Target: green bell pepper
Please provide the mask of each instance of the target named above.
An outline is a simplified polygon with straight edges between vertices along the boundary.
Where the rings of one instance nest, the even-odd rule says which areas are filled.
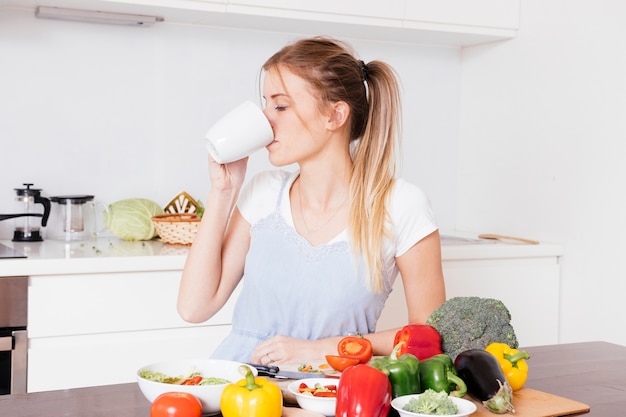
[[[420,374],[419,370],[420,364],[419,360],[413,355],[408,353],[398,357],[397,353],[404,342],[400,342],[394,348],[389,356],[375,358],[370,361],[369,365],[381,371],[387,375],[392,387],[392,399],[403,395],[416,394],[420,392]]]
[[[419,370],[421,385],[421,392],[431,389],[437,392],[444,391],[450,395],[457,397],[463,397],[467,392],[467,387],[464,381],[458,375],[451,358],[445,354],[438,354],[420,362]]]

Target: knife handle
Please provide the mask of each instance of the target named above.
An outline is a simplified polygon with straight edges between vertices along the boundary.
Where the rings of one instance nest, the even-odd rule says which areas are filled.
[[[279,368],[276,366],[271,365],[253,364],[247,364],[257,369],[259,377],[260,376],[275,376],[279,372]]]

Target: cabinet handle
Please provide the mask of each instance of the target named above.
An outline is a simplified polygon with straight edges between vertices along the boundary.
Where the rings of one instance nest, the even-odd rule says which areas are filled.
[[[13,350],[13,338],[12,336],[8,336],[6,337],[0,337],[0,351],[9,351]]]

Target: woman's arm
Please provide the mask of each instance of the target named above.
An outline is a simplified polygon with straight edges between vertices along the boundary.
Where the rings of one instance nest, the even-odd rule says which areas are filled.
[[[184,320],[195,323],[207,320],[215,314],[226,302],[242,277],[246,252],[249,246],[249,233],[250,225],[243,219],[238,210],[234,209],[245,174],[247,160],[242,160],[226,165],[221,165],[209,160],[212,187],[209,193],[203,217],[196,237],[189,251],[179,287],[177,310]]]
[[[418,242],[402,255],[396,258],[396,260],[403,283],[408,313],[408,324],[424,324],[431,312],[442,304],[445,300],[445,288],[442,269],[440,237],[439,232],[435,231]],[[398,329],[392,329],[374,333],[367,336],[373,345],[375,355],[389,355],[392,349],[394,336]]]

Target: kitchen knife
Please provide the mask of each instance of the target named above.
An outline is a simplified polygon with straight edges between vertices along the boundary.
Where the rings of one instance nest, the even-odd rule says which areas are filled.
[[[327,375],[322,373],[304,372],[290,371],[286,371],[280,370],[279,366],[256,364],[247,364],[257,369],[258,373],[258,376],[263,376],[280,379],[293,379],[318,378],[339,378],[339,375]]]

